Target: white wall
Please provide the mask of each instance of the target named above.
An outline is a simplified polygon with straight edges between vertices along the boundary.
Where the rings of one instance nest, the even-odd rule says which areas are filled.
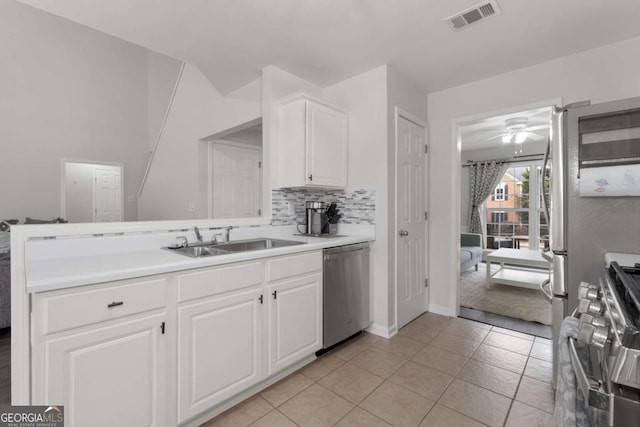
[[[126,197],[134,200],[124,205],[124,220],[135,220],[137,216],[136,196],[146,163],[149,132],[148,87],[149,51],[143,48],[14,1],[4,0],[0,2],[0,145],[0,218],[15,218],[23,221],[26,216],[42,219],[50,219],[61,215],[61,158],[100,162],[123,163],[126,173],[123,190]]]
[[[150,170],[139,201],[139,211],[138,216],[140,220],[197,219],[208,218],[208,207],[203,196],[201,177],[206,168],[206,143],[200,140],[211,135],[261,117],[261,87],[259,79],[225,96],[221,95],[205,76],[193,66],[186,64],[182,73]]]
[[[348,179],[348,189],[354,190],[365,187],[376,189],[376,240],[371,249],[372,310],[373,332],[389,335],[389,330],[395,323],[395,317],[389,315],[389,307],[392,302],[389,298],[389,286],[388,275],[389,267],[388,232],[386,224],[388,220],[387,173],[387,66],[385,65],[325,88],[323,97],[329,102],[349,112]]]
[[[458,254],[460,222],[460,149],[455,137],[455,120],[506,110],[555,98],[561,97],[564,104],[587,99],[594,103],[636,96],[640,96],[640,79],[637,74],[640,67],[640,37],[613,44],[445,90],[428,95],[429,109],[430,137],[433,149],[430,176],[432,181],[437,180],[443,185],[431,186],[431,248],[438,247],[437,251],[431,250],[430,265],[439,267],[431,269],[431,303],[449,308],[451,314],[455,314],[457,303]]]

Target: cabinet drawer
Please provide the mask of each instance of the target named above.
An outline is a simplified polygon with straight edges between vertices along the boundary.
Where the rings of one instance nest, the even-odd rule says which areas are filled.
[[[320,251],[292,256],[288,256],[268,261],[268,270],[269,272],[268,281],[274,281],[307,273],[322,270],[322,252]]]
[[[188,274],[180,275],[178,279],[179,286],[178,297],[179,302],[222,293],[262,284],[263,270],[262,262],[252,262],[201,270]]]
[[[91,286],[88,290],[70,292],[65,290],[63,294],[53,293],[36,294],[34,298],[34,310],[41,319],[41,330],[43,334],[47,334],[85,325],[118,318],[146,311],[164,307],[166,303],[166,281],[163,277],[155,280],[128,282],[116,282],[112,284]]]

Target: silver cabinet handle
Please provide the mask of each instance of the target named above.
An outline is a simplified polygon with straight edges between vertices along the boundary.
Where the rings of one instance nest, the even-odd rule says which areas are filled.
[[[401,230],[400,229],[399,234],[401,237],[408,236],[409,232],[405,230]]]

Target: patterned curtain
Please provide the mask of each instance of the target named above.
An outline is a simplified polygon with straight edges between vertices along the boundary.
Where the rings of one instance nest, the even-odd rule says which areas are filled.
[[[483,234],[482,223],[480,215],[480,207],[497,185],[504,174],[504,170],[502,166],[502,162],[491,161],[489,162],[478,162],[470,165],[470,201],[471,211],[469,227],[469,232]]]

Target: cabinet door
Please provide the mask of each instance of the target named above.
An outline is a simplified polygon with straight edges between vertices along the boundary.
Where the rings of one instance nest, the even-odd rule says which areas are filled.
[[[207,298],[184,305],[178,309],[178,422],[182,422],[210,408],[227,398],[249,387],[262,379],[260,360],[265,352],[261,351],[262,319],[261,301],[262,287],[222,297]]]
[[[269,286],[269,374],[273,374],[310,355],[322,347],[322,273],[317,273],[274,284]]]
[[[70,332],[54,337],[47,337],[44,343],[46,356],[44,378],[39,380],[45,387],[44,401],[35,403],[64,405],[66,426],[163,426],[165,417],[165,391],[166,355],[165,338],[162,334],[165,313],[142,318],[120,321],[107,327],[98,327],[86,332]]]
[[[347,156],[348,124],[347,115],[341,112],[308,100],[306,114],[306,185],[324,187],[346,187],[347,179]]]

